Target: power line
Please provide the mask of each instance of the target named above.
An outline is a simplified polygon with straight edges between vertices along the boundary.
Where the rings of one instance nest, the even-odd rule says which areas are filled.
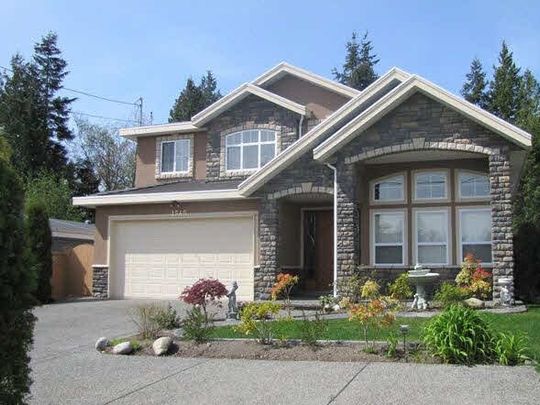
[[[85,113],[80,111],[72,111],[73,114],[77,114],[95,118],[111,120],[116,121],[120,121],[130,123],[136,123],[139,121],[134,120],[124,119],[112,117],[108,117],[99,115]]]

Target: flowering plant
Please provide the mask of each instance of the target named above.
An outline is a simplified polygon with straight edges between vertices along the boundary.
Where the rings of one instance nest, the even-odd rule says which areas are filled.
[[[227,289],[221,282],[215,279],[200,279],[191,286],[186,287],[179,298],[186,303],[196,306],[200,306],[202,309],[206,320],[208,323],[207,304],[223,297],[227,294]]]
[[[299,281],[299,276],[286,273],[279,273],[277,276],[277,281],[274,285],[271,290],[271,295],[273,300],[275,300],[281,295],[284,297],[285,305],[287,308],[290,317],[290,294],[293,288]]]
[[[479,260],[476,260],[472,254],[468,254],[465,258],[460,271],[456,277],[456,282],[458,286],[470,293],[472,295],[478,298],[484,299],[488,298],[492,291],[491,282],[492,274],[483,269]]]

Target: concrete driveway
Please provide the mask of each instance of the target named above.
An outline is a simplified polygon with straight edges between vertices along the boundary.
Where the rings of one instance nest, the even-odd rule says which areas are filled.
[[[135,357],[102,355],[92,348],[98,336],[114,337],[133,333],[133,327],[127,313],[135,301],[81,301],[49,305],[35,310],[38,319],[32,361],[34,383],[32,387],[32,403],[39,404],[250,404],[349,404],[354,403],[377,404],[456,404],[537,404],[540,397],[540,376],[530,367],[511,368],[494,366],[466,367],[385,363],[368,363],[280,362],[262,361]]]

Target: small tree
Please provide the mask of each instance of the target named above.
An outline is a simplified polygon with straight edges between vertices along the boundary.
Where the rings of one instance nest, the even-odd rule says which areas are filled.
[[[26,241],[26,245],[29,250],[29,258],[37,276],[37,288],[35,294],[36,298],[43,304],[51,302],[51,285],[50,280],[52,276],[52,255],[51,253],[52,239],[51,231],[49,225],[49,219],[44,205],[38,202],[34,202],[26,207],[25,235]]]
[[[276,300],[279,296],[283,296],[288,313],[289,317],[291,315],[290,310],[290,295],[293,288],[299,281],[299,276],[294,276],[290,274],[286,273],[279,273],[277,276],[277,281],[274,285],[271,290],[271,295],[273,300]]]
[[[200,279],[191,286],[185,288],[180,297],[185,302],[192,305],[201,307],[203,311],[206,323],[208,323],[209,319],[207,310],[208,304],[227,295],[227,289],[220,281],[213,279]]]

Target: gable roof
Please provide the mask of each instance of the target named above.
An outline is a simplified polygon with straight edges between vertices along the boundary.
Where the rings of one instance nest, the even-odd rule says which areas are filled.
[[[327,159],[341,147],[350,141],[361,132],[379,120],[413,94],[419,92],[447,106],[482,126],[487,128],[523,148],[529,148],[531,144],[531,135],[519,128],[468,102],[461,98],[456,96],[427,80],[417,76],[412,76],[389,92],[314,149],[314,159],[323,161]]]
[[[251,194],[290,165],[297,159],[312,148],[326,135],[349,116],[352,113],[361,108],[376,96],[394,81],[402,82],[411,76],[407,73],[395,67],[388,72],[373,83],[357,96],[349,101],[312,129],[256,172],[241,183],[238,187],[241,194],[247,196]]]
[[[250,83],[245,83],[200,112],[192,117],[192,122],[196,127],[200,127],[212,119],[216,117],[228,109],[233,105],[239,102],[248,96],[253,95],[257,96],[282,107],[290,110],[301,115],[306,115],[307,112],[306,107],[276,94],[254,85]]]
[[[353,88],[300,68],[289,64],[285,62],[281,62],[251,82],[252,84],[263,87],[272,83],[278,80],[282,77],[288,74],[297,77],[338,94],[346,96],[350,98],[355,97],[360,94],[359,90]]]

